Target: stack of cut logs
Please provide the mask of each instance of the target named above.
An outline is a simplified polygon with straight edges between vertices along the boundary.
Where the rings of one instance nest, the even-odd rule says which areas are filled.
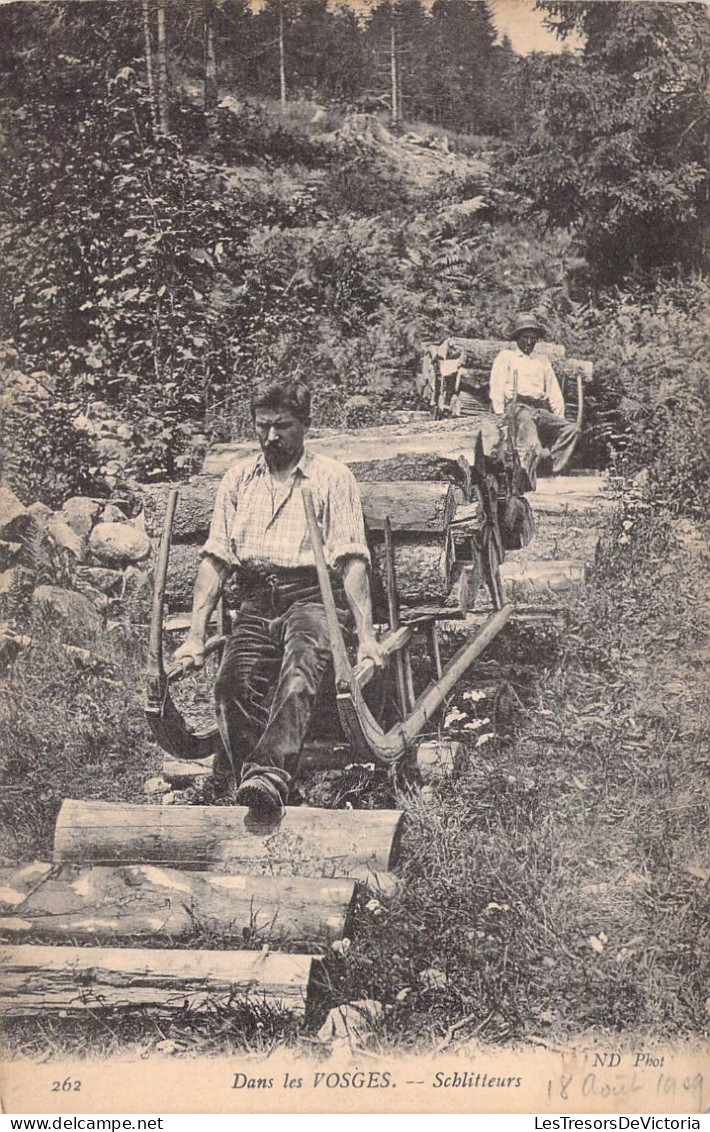
[[[19,943],[0,943],[3,977],[0,987],[0,1017],[138,1007],[186,1010],[238,1009],[245,1004],[287,1011],[302,1016],[322,983],[320,959],[325,949],[352,929],[356,882],[380,893],[392,892],[395,881],[390,871],[397,862],[403,815],[400,811],[288,809],[282,818],[259,822],[242,807],[166,807],[65,799],[57,820],[52,861],[0,868],[0,933]],[[205,935],[219,939],[219,950],[205,949]],[[83,940],[92,946],[76,947],[73,940]],[[283,943],[295,954],[278,953]]]
[[[394,457],[349,462],[352,470],[359,482],[368,537],[375,571],[375,602],[381,608],[386,607],[378,582],[384,575],[385,520],[389,516],[393,537],[398,596],[403,607],[447,607],[465,613],[468,603],[465,572],[455,569],[455,550],[452,525],[459,503],[466,502],[471,513],[471,470],[467,459],[405,453]],[[203,475],[181,485],[163,484],[146,486],[143,490],[146,530],[152,539],[160,538],[170,488],[179,487],[180,500],[174,524],[166,597],[169,613],[189,608],[201,548],[207,536],[219,478]],[[475,512],[469,521],[475,526],[477,519]]]

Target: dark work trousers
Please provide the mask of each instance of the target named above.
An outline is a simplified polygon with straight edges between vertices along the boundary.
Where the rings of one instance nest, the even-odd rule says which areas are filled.
[[[265,616],[262,602],[243,602],[237,614],[232,634],[227,642],[215,685],[217,722],[224,747],[237,783],[266,772],[286,802],[291,781],[297,770],[301,751],[313,709],[326,674],[332,673],[332,659],[324,607],[315,600],[296,601],[275,619]],[[344,624],[348,615],[338,612]]]
[[[551,456],[553,471],[557,471],[565,462],[568,455],[575,445],[579,436],[579,430],[575,424],[543,408],[525,404],[518,404],[516,412],[516,444],[524,449],[537,447],[538,454],[542,447],[549,448]]]

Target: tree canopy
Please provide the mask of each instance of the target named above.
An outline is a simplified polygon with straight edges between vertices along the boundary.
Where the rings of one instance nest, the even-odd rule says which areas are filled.
[[[635,269],[675,268],[678,264],[698,265],[705,255],[710,196],[708,161],[710,134],[710,25],[705,4],[576,2],[540,0],[536,6],[545,12],[548,24],[564,37],[574,31],[584,35],[585,45],[582,55],[534,56],[524,63],[529,101],[528,128],[513,154],[513,185],[526,195],[532,208],[544,210],[550,224],[574,227],[583,238],[596,275],[603,280],[615,280]]]

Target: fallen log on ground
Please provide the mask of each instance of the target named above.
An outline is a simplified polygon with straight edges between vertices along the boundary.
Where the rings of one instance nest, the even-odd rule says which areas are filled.
[[[47,1011],[148,1007],[194,1011],[264,1007],[303,1016],[320,962],[312,956],[255,951],[147,950],[20,945],[0,947],[3,977],[0,983],[0,1016],[46,1015]]]
[[[258,942],[298,941],[342,938],[353,904],[356,886],[353,880],[274,876],[236,876],[178,870],[147,865],[104,867],[64,865],[23,900],[11,917],[0,917],[0,930],[19,934],[32,931],[52,935],[82,938],[111,937],[167,937],[184,940],[206,931]]]
[[[244,807],[165,807],[89,801],[64,800],[55,826],[54,861],[61,862],[104,864],[156,864],[183,868],[214,868],[246,873],[366,879],[372,874],[386,873],[397,860],[403,814],[398,811],[335,810],[330,811],[301,807],[287,808],[281,817],[260,820]]]

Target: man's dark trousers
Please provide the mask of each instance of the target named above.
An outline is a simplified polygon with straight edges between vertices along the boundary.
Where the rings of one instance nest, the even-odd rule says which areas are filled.
[[[238,784],[266,772],[286,802],[291,781],[297,770],[300,754],[314,707],[326,675],[332,674],[332,659],[324,607],[315,599],[296,600],[275,617],[269,617],[269,603],[264,595],[257,594],[256,599],[241,603],[232,634],[226,644],[215,686],[215,702],[220,735]]]
[[[516,441],[522,448],[543,446],[550,449],[553,471],[557,470],[565,465],[578,440],[579,430],[576,425],[542,407],[527,403],[522,398],[516,413]]]

